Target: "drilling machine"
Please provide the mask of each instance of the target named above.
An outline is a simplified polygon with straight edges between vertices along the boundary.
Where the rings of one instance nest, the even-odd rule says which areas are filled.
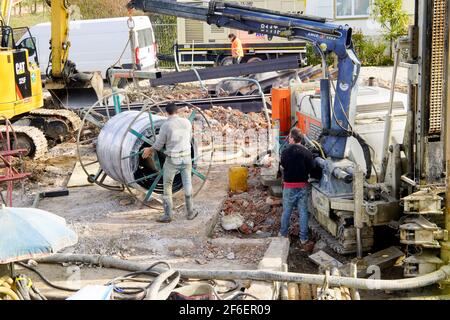
[[[380,227],[390,226],[400,231],[400,242],[406,245],[405,276],[414,276],[435,270],[440,264],[449,262],[448,231],[424,218],[423,214],[434,214],[442,217],[442,193],[447,191],[444,183],[445,151],[448,171],[450,138],[441,116],[446,109],[444,77],[448,59],[446,19],[448,0],[416,1],[415,25],[410,29],[408,63],[410,78],[409,111],[404,143],[391,145],[388,138],[381,176],[372,173],[372,155],[366,141],[352,129],[356,112],[356,96],[360,63],[355,53],[352,42],[352,30],[349,26],[335,25],[322,18],[284,13],[210,0],[208,5],[179,3],[172,0],[134,0],[127,4],[129,8],[203,21],[216,26],[266,34],[269,39],[275,36],[308,41],[322,58],[323,77],[320,81],[321,110],[321,134],[313,144],[321,153],[314,160],[322,169],[321,179],[312,183],[310,210],[314,215],[310,227],[335,251],[342,254],[356,253],[359,258],[374,245],[374,230]],[[336,83],[330,80],[326,58],[332,52],[338,58],[338,74]],[[351,155],[356,150],[349,150],[349,144],[355,149],[355,141],[363,158],[362,162]],[[434,251],[423,261],[424,247]],[[441,260],[436,254],[441,247]],[[334,104],[332,100],[331,89],[334,89]],[[447,213],[446,228],[450,227]]]
[[[416,0],[414,24],[410,27],[408,37],[399,40],[396,46],[396,56],[398,57],[403,49],[407,49],[407,58],[403,65],[408,68],[409,98],[408,118],[403,143],[399,145],[390,145],[387,139],[385,146],[390,148],[389,152],[400,150],[404,152],[406,165],[400,179],[400,185],[403,207],[403,215],[399,222],[400,242],[406,246],[406,258],[404,262],[404,276],[416,276],[436,270],[440,265],[450,262],[450,244],[448,240],[450,205],[449,199],[450,139],[449,61],[449,28],[450,0]],[[386,177],[384,167],[381,178]]]

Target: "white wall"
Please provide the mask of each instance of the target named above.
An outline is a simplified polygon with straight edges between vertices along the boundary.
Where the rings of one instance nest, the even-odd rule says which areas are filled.
[[[327,18],[333,20],[333,23],[341,25],[347,24],[352,27],[356,30],[362,31],[364,35],[371,36],[379,36],[381,32],[381,26],[375,21],[370,17],[346,19],[336,18],[335,13],[335,0],[307,0],[306,5],[305,14],[318,16]],[[403,0],[403,8],[408,14],[413,15],[414,13],[414,0]]]

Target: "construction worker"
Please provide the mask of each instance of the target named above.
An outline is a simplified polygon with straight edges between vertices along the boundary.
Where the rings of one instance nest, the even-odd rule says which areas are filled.
[[[289,138],[289,145],[281,154],[281,164],[283,171],[283,213],[281,219],[281,227],[279,235],[287,238],[291,214],[294,208],[297,207],[299,216],[299,234],[301,245],[301,250],[311,252],[314,247],[314,243],[309,240],[308,231],[308,198],[310,189],[308,182],[309,178],[314,172],[315,167],[313,155],[302,143],[303,137],[301,131],[296,127],[290,130]]]
[[[237,38],[235,34],[231,33],[230,33],[228,37],[230,40],[232,44],[232,49],[231,47],[233,62],[233,64],[239,64],[244,56],[244,53],[240,39]]]
[[[172,191],[173,181],[176,174],[180,173],[184,190],[186,207],[188,220],[194,219],[198,213],[193,207],[192,168],[191,150],[192,130],[191,122],[187,119],[178,116],[179,107],[175,103],[170,103],[165,107],[168,114],[168,119],[162,125],[156,140],[153,146],[148,148],[144,148],[142,156],[145,160],[149,157],[156,151],[160,151],[165,147],[164,151],[166,158],[163,167],[163,200],[164,214],[156,221],[164,223],[172,222],[173,216],[173,206]]]

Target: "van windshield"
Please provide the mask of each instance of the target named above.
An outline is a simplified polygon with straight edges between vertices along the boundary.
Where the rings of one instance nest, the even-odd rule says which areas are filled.
[[[153,39],[152,30],[149,28],[147,29],[140,30],[136,33],[138,33],[138,39],[139,47],[143,48],[144,47],[148,47],[152,46],[154,41]]]

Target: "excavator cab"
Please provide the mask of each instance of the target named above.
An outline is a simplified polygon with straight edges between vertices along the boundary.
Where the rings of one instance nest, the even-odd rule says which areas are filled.
[[[81,107],[75,100],[68,99],[73,89],[84,102],[89,97],[89,105],[95,103],[103,93],[103,80],[100,73],[86,73],[78,72],[74,63],[68,60],[70,45],[68,38],[69,14],[66,0],[50,0],[46,2],[51,5],[52,13],[51,23],[52,27],[51,54],[49,58],[51,63],[46,75],[41,76],[39,65],[38,56],[35,52],[37,47],[34,39],[28,28],[13,28],[8,25],[11,5],[11,0],[0,0],[0,88],[0,118],[11,120],[17,139],[15,145],[27,151],[25,156],[36,159],[44,155],[51,146],[69,139],[79,128],[81,121],[77,115],[70,110],[59,108],[44,109],[43,86],[54,96],[59,104],[71,108]],[[5,130],[4,121],[0,120],[0,133]],[[29,40],[18,42],[26,33]]]
[[[16,41],[17,35],[23,34],[30,31],[28,28],[12,28],[1,23],[0,28],[0,81],[2,89],[0,95],[0,116],[12,119],[19,115],[41,107],[43,106],[42,95],[42,86],[40,70],[36,61],[30,63],[29,58],[29,50],[17,45]]]

